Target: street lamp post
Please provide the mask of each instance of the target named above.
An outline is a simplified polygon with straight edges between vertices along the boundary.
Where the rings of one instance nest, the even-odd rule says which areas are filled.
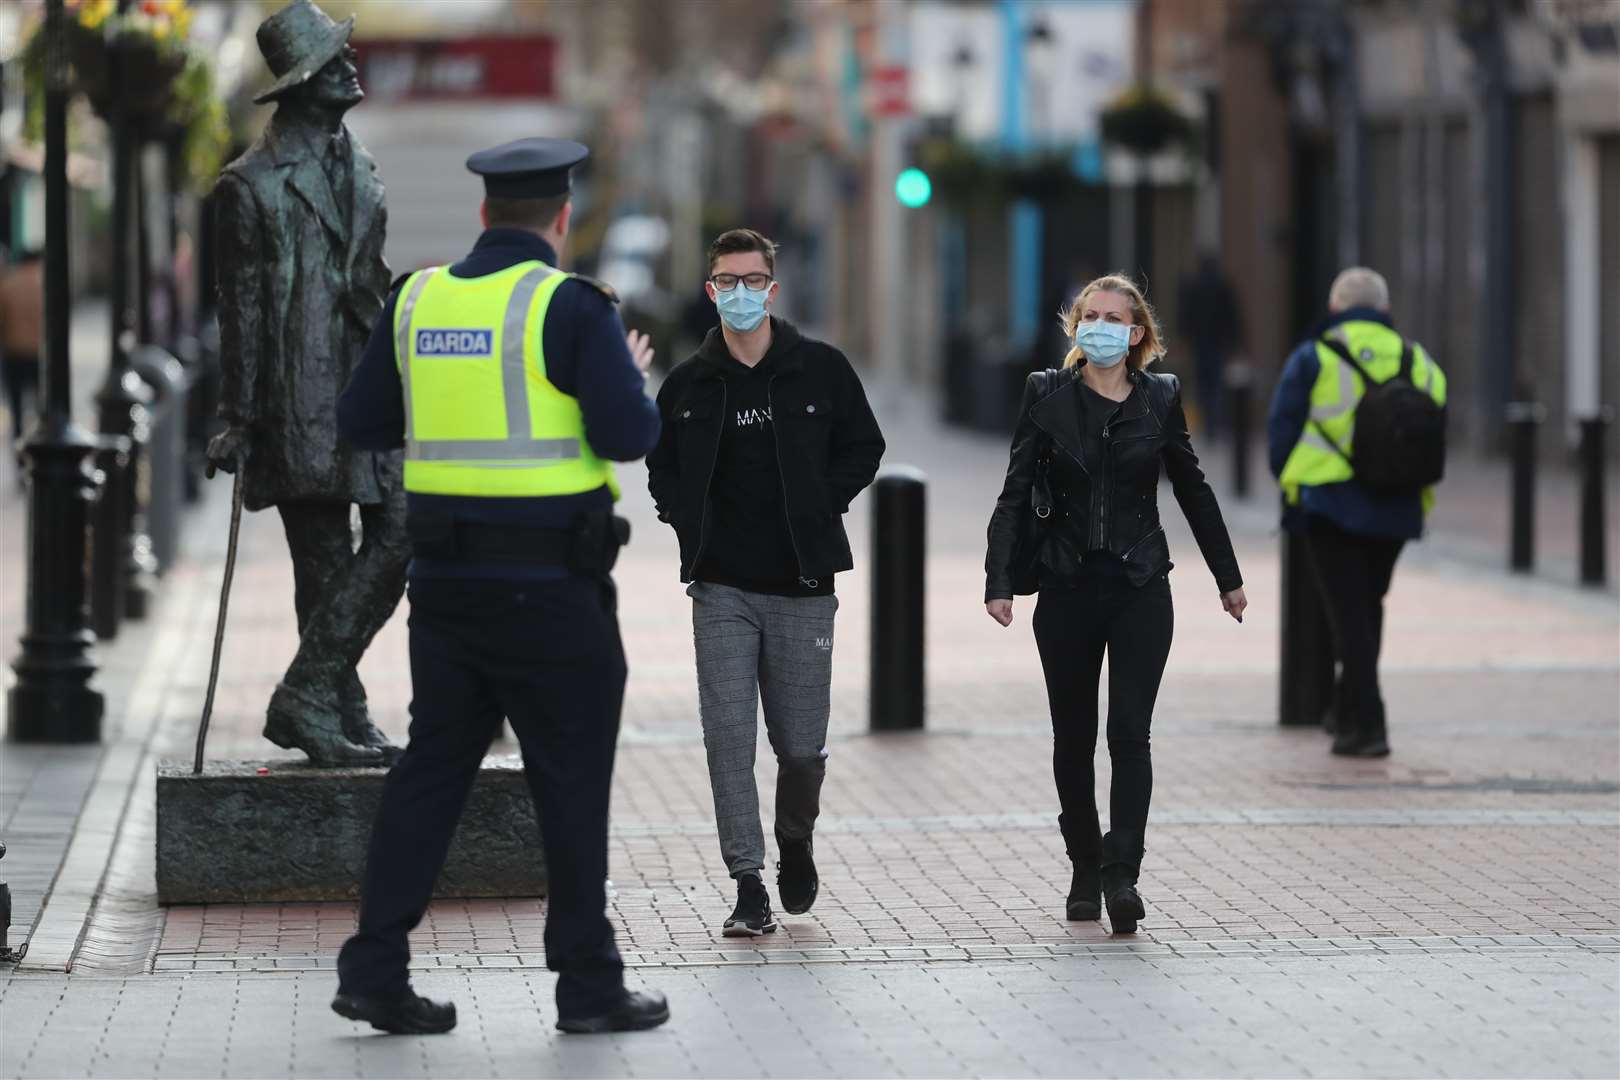
[[[153,396],[129,362],[135,331],[130,307],[129,238],[131,224],[132,176],[137,138],[121,94],[127,71],[118,47],[109,54],[114,94],[109,117],[113,171],[112,252],[109,280],[111,319],[111,356],[107,376],[97,396],[101,433],[130,438],[129,462],[118,479],[122,504],[120,537],[98,537],[98,543],[117,544],[123,560],[122,597],[125,615],[137,619],[145,617],[150,599],[150,577],[155,568],[149,538],[144,534],[143,479],[149,466],[144,453],[150,423],[148,408]],[[121,14],[130,7],[130,0],[119,0],[118,9]]]
[[[18,742],[94,742],[100,739],[105,699],[89,684],[95,673],[86,589],[87,522],[97,485],[91,463],[96,444],[92,436],[74,423],[71,413],[71,371],[68,352],[69,316],[67,149],[66,115],[68,88],[63,0],[46,0],[45,191],[45,391],[40,418],[22,449],[30,476],[25,630],[13,666],[17,678],[8,695],[9,737]]]

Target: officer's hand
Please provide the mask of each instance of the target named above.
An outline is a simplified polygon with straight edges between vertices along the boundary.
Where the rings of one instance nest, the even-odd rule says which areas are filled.
[[[1243,620],[1243,614],[1247,606],[1247,602],[1244,590],[1240,588],[1221,594],[1221,601],[1224,610],[1240,624]]]
[[[234,473],[246,459],[250,450],[250,437],[247,427],[232,425],[211,440],[207,449],[208,466],[205,474],[211,478],[217,469],[229,473]]]
[[[626,342],[637,369],[645,375],[650,368],[654,354],[648,335],[634,330],[627,332]]]
[[[1002,598],[987,601],[985,606],[988,614],[1003,627],[1009,626],[1013,619],[1013,600]]]

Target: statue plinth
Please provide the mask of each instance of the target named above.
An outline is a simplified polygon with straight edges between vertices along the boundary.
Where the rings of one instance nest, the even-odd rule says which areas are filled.
[[[208,763],[202,775],[193,775],[191,762],[164,761],[157,770],[157,885],[160,904],[352,900],[357,898],[371,829],[387,771],[379,768],[322,768],[290,761],[218,761]],[[537,818],[519,757],[486,759],[461,819],[434,895],[441,898],[543,897],[546,891],[546,871]]]

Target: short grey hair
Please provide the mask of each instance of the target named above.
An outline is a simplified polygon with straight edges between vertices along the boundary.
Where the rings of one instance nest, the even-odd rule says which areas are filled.
[[[1381,311],[1388,311],[1390,304],[1388,284],[1383,276],[1370,268],[1358,266],[1342,270],[1334,280],[1330,289],[1328,301],[1330,310],[1337,312],[1359,307],[1370,308]]]

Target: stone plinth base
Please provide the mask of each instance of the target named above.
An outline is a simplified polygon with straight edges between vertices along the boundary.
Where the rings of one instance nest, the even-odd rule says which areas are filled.
[[[202,775],[193,775],[191,762],[161,762],[157,775],[157,889],[160,903],[177,903],[353,900],[357,897],[370,834],[387,770],[362,768],[318,768],[302,762],[208,762]],[[469,799],[435,890],[436,897],[466,898],[544,896],[546,888],[545,864],[535,812],[518,758],[486,760]]]

